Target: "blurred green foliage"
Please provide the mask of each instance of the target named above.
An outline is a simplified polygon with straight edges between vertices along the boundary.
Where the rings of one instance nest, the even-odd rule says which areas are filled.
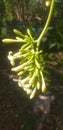
[[[0,1],[0,18],[1,16],[0,23],[0,39],[7,37],[9,37],[11,35],[12,38],[13,36],[12,31],[15,27],[16,28],[23,31],[24,33],[26,29],[26,28],[30,28],[34,37],[37,38],[41,32],[41,30],[45,24],[46,19],[47,19],[49,8],[50,7],[46,7],[45,4],[46,0],[12,0],[14,1],[8,0],[4,0]],[[63,17],[62,13],[63,7],[63,1],[61,0],[55,0],[55,4],[54,15],[52,21],[50,25],[50,29],[49,30],[44,38],[43,43],[45,43],[41,45],[46,51],[50,51],[54,50],[56,51],[62,49],[63,45],[63,29],[62,31],[63,25]],[[52,32],[52,36],[51,34]]]
[[[49,42],[49,49],[53,50],[53,49],[57,51],[61,50],[63,47],[63,28],[62,30],[63,26],[63,17],[62,13],[63,7],[63,1],[60,1],[58,0],[55,6],[54,15],[53,22],[52,20],[52,25],[53,29],[52,30],[51,29],[52,35]],[[49,37],[50,37],[50,36],[49,35]]]

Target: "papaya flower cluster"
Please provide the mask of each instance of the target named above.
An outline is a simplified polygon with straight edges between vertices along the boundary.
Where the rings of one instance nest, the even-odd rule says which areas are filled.
[[[15,42],[19,43],[19,42],[21,43],[21,47],[17,53],[13,54],[13,53],[11,50],[8,55],[8,59],[9,59],[11,64],[13,67],[12,66],[11,71],[13,71],[17,73],[17,78],[13,79],[15,82],[18,82],[18,86],[20,86],[29,96],[31,100],[35,95],[37,90],[42,90],[40,91],[44,92],[46,91],[46,87],[44,78],[43,73],[44,66],[43,57],[42,52],[43,54],[42,50],[38,50],[36,41],[34,39],[31,34],[30,30],[28,28],[27,30],[27,34],[25,35],[21,32],[15,29],[14,28],[14,32],[19,36],[14,39],[3,39],[3,42],[6,43],[17,43]],[[18,63],[17,67],[16,65],[16,60]]]

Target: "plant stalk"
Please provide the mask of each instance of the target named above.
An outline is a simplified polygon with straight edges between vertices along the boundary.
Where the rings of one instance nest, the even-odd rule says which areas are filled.
[[[38,39],[37,40],[37,47],[39,47],[40,43],[44,36],[46,32],[50,22],[53,11],[54,5],[55,0],[52,0],[51,3],[49,13],[44,27]]]

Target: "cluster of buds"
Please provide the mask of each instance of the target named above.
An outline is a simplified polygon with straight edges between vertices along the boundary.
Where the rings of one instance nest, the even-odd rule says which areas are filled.
[[[40,49],[40,52],[37,48],[37,44],[36,42],[38,41],[35,41],[31,34],[30,30],[28,28],[27,30],[27,34],[25,35],[21,32],[15,29],[14,28],[14,32],[18,35],[20,36],[15,38],[17,39],[4,39],[3,42],[8,43],[13,43],[15,42],[20,43],[18,42],[22,43],[22,45],[18,52],[14,54],[13,53],[11,50],[8,55],[8,59],[9,59],[12,66],[13,66],[11,70],[11,71],[15,71],[17,74],[17,78],[13,79],[14,81],[18,82],[18,84],[30,97],[30,99],[32,99],[36,93],[37,90],[41,89],[42,92],[45,92],[46,90],[45,80],[44,79],[43,72],[42,72],[44,68],[43,63],[44,65],[43,60],[42,52]],[[17,67],[16,64],[16,59],[19,63],[19,64]]]

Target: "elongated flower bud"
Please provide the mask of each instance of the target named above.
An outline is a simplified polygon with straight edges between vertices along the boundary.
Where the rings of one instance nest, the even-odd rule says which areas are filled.
[[[27,32],[33,42],[33,38],[31,34],[30,29],[27,29]]]
[[[31,94],[32,90],[31,89],[27,89],[27,94]]]
[[[35,72],[31,78],[30,77],[29,84],[31,84],[32,85],[35,79]]]
[[[29,54],[28,53],[24,53],[22,54],[14,54],[13,57],[15,59],[19,59],[23,57],[25,57]]]
[[[18,40],[10,39],[3,39],[2,42],[7,43],[13,43],[17,41]]]
[[[30,100],[31,99],[35,96],[36,91],[36,87],[35,87],[32,92],[30,96]]]
[[[14,43],[18,42],[16,43],[21,42],[26,42],[22,39],[18,39],[20,40],[14,39],[3,39],[2,42],[7,43]]]
[[[37,89],[40,89],[40,81],[38,81],[37,84]]]
[[[31,86],[30,84],[25,84],[24,83],[23,88],[29,89]]]
[[[16,40],[20,42],[25,42],[25,40],[19,37],[16,37]]]
[[[14,58],[15,57],[21,54],[21,52],[18,52],[14,54]]]
[[[31,94],[32,90],[27,88],[23,88],[23,89],[27,94]]]
[[[19,79],[13,79],[13,81],[18,82],[18,85],[19,87],[23,87],[22,81]]]
[[[24,38],[24,34],[20,31],[16,29],[13,30],[14,32],[15,33],[21,37],[22,37]]]
[[[29,81],[30,76],[25,77],[27,78],[22,79],[22,82],[23,84]]]
[[[38,61],[36,60],[38,59],[35,59],[35,63],[38,69],[40,69],[40,65]]]
[[[43,73],[42,75],[42,92],[46,92],[46,85],[44,80]]]
[[[28,65],[29,61],[26,62],[18,66],[11,69],[13,71],[19,72],[20,71],[27,65]]]

